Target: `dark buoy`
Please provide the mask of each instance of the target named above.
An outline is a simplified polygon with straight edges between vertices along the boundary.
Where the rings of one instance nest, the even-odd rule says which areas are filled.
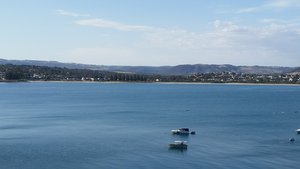
[[[194,131],[192,131],[191,134],[194,135],[197,133]]]
[[[289,138],[290,143],[291,142],[294,142],[296,140],[293,138]]]

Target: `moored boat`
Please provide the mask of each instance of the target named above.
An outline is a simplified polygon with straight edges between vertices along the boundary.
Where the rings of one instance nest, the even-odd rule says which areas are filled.
[[[300,134],[300,129],[297,129],[296,132],[298,134]]]
[[[182,134],[186,135],[190,134],[189,131],[189,129],[187,128],[179,128],[181,129],[171,130],[172,134]]]
[[[188,146],[186,143],[188,142],[184,141],[174,141],[174,143],[169,144],[169,148],[172,149],[187,149],[187,145]]]

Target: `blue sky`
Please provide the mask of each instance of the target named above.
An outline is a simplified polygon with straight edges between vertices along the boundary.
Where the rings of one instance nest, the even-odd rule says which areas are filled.
[[[0,17],[1,21],[0,34],[0,58],[9,59],[19,59],[52,60],[64,62],[70,62],[103,65],[148,65],[152,66],[186,64],[223,64],[246,65],[289,66],[300,66],[300,0],[252,0],[247,1],[223,0],[94,0],[0,0]]]

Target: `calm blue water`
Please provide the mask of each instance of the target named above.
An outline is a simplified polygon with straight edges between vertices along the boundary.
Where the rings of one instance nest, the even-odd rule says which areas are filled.
[[[226,85],[150,84],[113,84],[91,83],[0,83],[0,169],[96,169],[115,168],[130,169],[134,168],[145,169],[185,168],[189,169],[208,168],[218,169],[287,168],[297,168],[300,164],[300,135],[295,135],[295,129],[300,128],[300,86],[280,86]],[[198,133],[187,137],[172,136],[169,131],[180,127],[188,127]],[[167,145],[175,140],[187,140],[189,145],[188,150],[184,151],[169,150]],[[287,140],[293,136],[296,140],[293,144]]]

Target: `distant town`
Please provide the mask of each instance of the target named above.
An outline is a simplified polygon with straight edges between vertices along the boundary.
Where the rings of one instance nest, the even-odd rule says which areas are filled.
[[[95,70],[85,69],[74,69],[55,67],[40,66],[28,65],[20,65],[7,64],[3,65],[0,65],[0,82],[16,82],[23,81],[21,82],[32,81],[72,81],[95,82],[180,82],[203,83],[256,83],[279,84],[300,84],[300,73],[295,72],[289,73],[256,74],[250,74],[231,72],[220,72],[202,73],[198,73],[187,75],[170,75],[148,74],[142,74],[123,72],[116,72]]]

